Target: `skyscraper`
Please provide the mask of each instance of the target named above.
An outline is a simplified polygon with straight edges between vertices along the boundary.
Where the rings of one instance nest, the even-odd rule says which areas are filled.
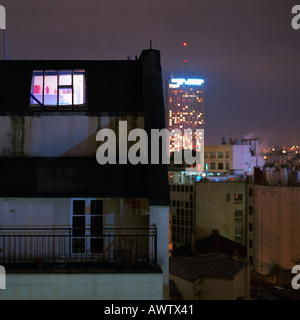
[[[171,152],[178,151],[182,148],[192,149],[198,151],[203,150],[204,132],[204,80],[198,79],[170,78],[168,82],[168,117],[169,121],[168,126],[170,132],[175,129],[180,130],[182,141],[175,136],[171,138]],[[186,129],[192,129],[192,136],[184,135]],[[196,135],[198,130],[198,136]]]

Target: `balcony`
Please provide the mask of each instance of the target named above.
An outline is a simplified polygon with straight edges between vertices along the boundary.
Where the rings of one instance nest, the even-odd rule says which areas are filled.
[[[0,228],[0,265],[4,266],[8,272],[12,272],[16,271],[23,272],[27,271],[56,272],[80,272],[89,271],[98,272],[102,269],[136,268],[149,269],[157,268],[157,232],[156,228],[133,228],[129,229],[119,228],[104,228],[97,230],[93,229],[55,228],[32,228]]]

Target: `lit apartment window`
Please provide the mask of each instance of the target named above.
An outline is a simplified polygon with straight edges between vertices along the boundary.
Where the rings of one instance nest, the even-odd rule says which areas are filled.
[[[219,151],[218,154],[218,158],[223,158],[224,157],[224,153],[221,151]]]
[[[30,99],[30,107],[40,107],[46,109],[50,107],[57,107],[65,110],[68,109],[84,107],[86,103],[85,92],[85,70],[41,70],[39,71],[35,70],[32,75],[32,79]]]
[[[234,201],[237,202],[243,202],[243,194],[241,193],[236,193],[234,196]]]

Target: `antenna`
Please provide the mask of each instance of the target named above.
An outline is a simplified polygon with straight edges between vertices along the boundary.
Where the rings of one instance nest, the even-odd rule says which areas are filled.
[[[183,42],[184,50],[184,72],[186,79],[187,77],[187,72],[186,74],[187,70],[186,71],[187,59],[186,55],[187,47],[187,42]]]
[[[152,40],[150,40],[150,50],[152,50]]]

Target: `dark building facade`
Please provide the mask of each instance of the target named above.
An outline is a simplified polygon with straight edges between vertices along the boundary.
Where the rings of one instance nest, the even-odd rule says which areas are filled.
[[[150,134],[151,129],[164,129],[164,108],[160,58],[160,51],[145,49],[137,60],[117,61],[0,61],[0,259],[0,263],[10,270],[18,269],[22,275],[22,266],[46,266],[52,270],[54,265],[68,266],[68,273],[72,264],[74,277],[63,288],[48,292],[48,297],[39,297],[38,289],[41,284],[47,286],[42,272],[35,279],[28,279],[23,273],[24,281],[36,282],[36,298],[75,298],[71,289],[75,282],[74,266],[91,266],[96,270],[95,279],[84,281],[81,298],[117,299],[168,298],[168,243],[169,199],[167,166],[160,164],[108,164],[100,165],[96,160],[96,153],[100,143],[95,139],[100,129],[111,129],[118,137],[120,121],[126,122],[128,131],[139,128]],[[119,280],[107,275],[103,269],[104,265],[112,269],[130,266],[130,272],[122,272]],[[15,276],[7,274],[12,290],[2,298],[16,298]],[[94,297],[83,294],[89,283],[99,283]],[[145,277],[148,297],[140,295]],[[130,281],[137,285],[130,291],[127,286]],[[147,271],[148,275],[142,275],[141,268]],[[103,279],[109,279],[107,283],[103,286]],[[25,291],[21,298],[28,298]],[[87,275],[80,270],[81,277]],[[115,158],[120,159],[117,150]]]

